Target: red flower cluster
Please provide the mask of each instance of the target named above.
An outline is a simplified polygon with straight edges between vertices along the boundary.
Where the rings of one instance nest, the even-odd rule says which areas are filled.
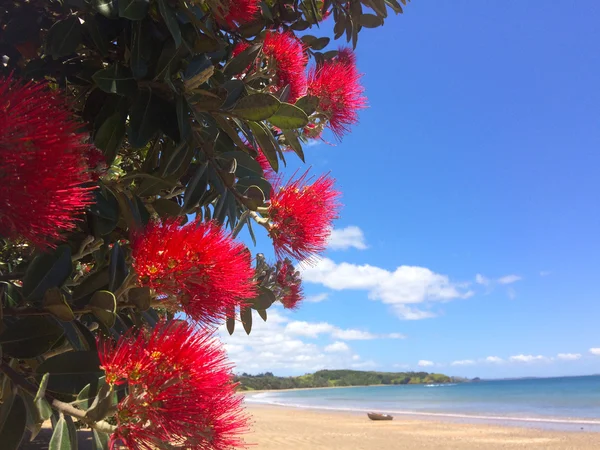
[[[301,301],[303,300],[303,292],[301,282],[300,273],[295,268],[290,260],[286,258],[286,259],[277,263],[277,275],[276,279],[278,284],[282,290],[281,302],[286,309],[296,309]]]
[[[263,45],[263,55],[269,59],[269,64],[274,64],[274,89],[280,89],[288,85],[290,86],[290,94],[288,100],[289,103],[293,103],[299,98],[305,95],[307,90],[307,83],[306,66],[308,62],[308,58],[305,52],[302,42],[289,32],[282,32],[270,31],[266,33]],[[250,46],[245,42],[241,42],[236,45],[233,51],[234,56],[238,54]]]
[[[7,238],[22,237],[41,247],[50,246],[59,239],[61,232],[74,230],[79,216],[91,202],[91,188],[82,186],[90,180],[86,158],[90,146],[83,143],[88,134],[78,132],[80,125],[66,107],[66,99],[50,91],[45,83],[20,83],[9,77],[0,79],[0,235]]]
[[[182,227],[175,221],[168,221],[162,224],[153,223],[140,235],[135,238],[132,246],[133,266],[138,276],[140,284],[151,287],[158,293],[168,297],[165,301],[165,306],[183,310],[194,320],[204,323],[213,323],[224,318],[228,309],[255,295],[254,274],[248,253],[244,245],[236,242],[216,224],[197,221]]]
[[[270,228],[269,233],[273,241],[276,254],[279,258],[287,254],[299,260],[310,259],[325,249],[332,225],[332,221],[337,218],[338,211],[341,206],[339,202],[340,192],[334,189],[334,180],[327,175],[322,175],[312,183],[308,184],[308,171],[296,180],[290,180],[286,186],[275,186],[270,201],[268,212]]]
[[[125,447],[131,450],[149,450],[171,444],[178,448],[193,449],[228,449],[244,445],[239,436],[247,429],[247,419],[241,407],[242,398],[236,394],[225,352],[216,340],[203,329],[196,329],[186,322],[176,320],[166,323],[160,323],[150,334],[126,335],[121,337],[116,344],[112,341],[101,341],[98,346],[101,365],[105,372],[107,382],[112,385],[127,385],[127,394],[117,406],[117,429],[111,437],[111,448]]]
[[[254,19],[259,11],[260,7],[260,0],[223,0],[218,3],[216,9],[220,15],[230,27],[234,27],[238,24],[248,23]]]
[[[358,116],[357,111],[366,107],[366,99],[363,88],[360,83],[361,74],[357,70],[355,55],[348,49],[341,49],[336,57],[323,63],[310,71],[308,77],[308,93],[319,98],[319,111],[323,112],[329,118],[329,126],[338,138],[348,132],[350,126],[358,122]]]

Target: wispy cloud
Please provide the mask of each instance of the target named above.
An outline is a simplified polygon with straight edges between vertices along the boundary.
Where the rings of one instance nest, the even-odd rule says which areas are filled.
[[[514,283],[523,279],[520,275],[511,274],[499,278],[497,281],[500,284],[505,285]]]
[[[553,272],[549,271],[540,271],[539,274],[541,277],[545,277],[550,275]]]
[[[473,365],[477,363],[473,360],[456,360],[458,361],[454,361],[450,364],[453,366],[462,366]]]
[[[324,301],[328,299],[329,295],[328,293],[319,293],[319,294],[308,296],[305,299],[306,302],[313,303],[318,303]]]
[[[485,358],[485,362],[497,364],[503,363],[505,361],[501,358],[496,356],[489,356]]]
[[[345,343],[340,341],[337,341],[325,347],[323,351],[331,353],[334,352],[346,352],[350,351],[350,350],[349,346]]]
[[[599,356],[600,356],[600,348],[590,348],[589,351],[592,355]]]
[[[299,267],[305,282],[320,284],[328,288],[336,290],[360,290],[367,291],[369,299],[381,301],[385,304],[391,305],[394,312],[402,319],[415,320],[433,317],[435,313],[426,309],[418,308],[416,304],[429,304],[433,302],[444,302],[461,298],[467,298],[473,295],[473,291],[467,289],[464,283],[451,281],[448,276],[436,273],[425,267],[411,266],[401,266],[392,271],[367,264],[359,265],[344,262],[337,263],[328,258],[323,258],[314,266]]]
[[[579,360],[582,356],[581,354],[577,353],[559,353],[556,358],[560,360],[569,361]]]
[[[345,250],[351,248],[362,250],[367,249],[364,233],[358,226],[348,226],[340,229],[333,229],[328,240],[327,248],[334,250]]]
[[[546,362],[550,360],[551,359],[541,355],[525,355],[521,354],[519,355],[511,356],[509,359],[510,362],[521,362],[525,363],[538,362]]]
[[[400,333],[379,334],[375,334],[368,331],[355,329],[342,329],[325,322],[320,322],[290,321],[286,326],[285,332],[294,335],[312,338],[316,338],[323,334],[327,334],[336,339],[343,340],[363,340],[386,339],[404,339],[406,336]]]
[[[434,365],[434,362],[427,360],[419,360],[417,364],[420,367],[429,367]]]

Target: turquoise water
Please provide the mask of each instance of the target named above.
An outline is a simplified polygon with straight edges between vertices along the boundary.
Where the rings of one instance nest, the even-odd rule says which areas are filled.
[[[585,376],[538,379],[502,380],[446,385],[419,385],[356,387],[349,388],[288,391],[274,391],[247,395],[247,401],[298,407],[360,412],[377,411],[385,413],[491,421],[514,422],[544,425],[580,425],[600,432],[600,376]]]

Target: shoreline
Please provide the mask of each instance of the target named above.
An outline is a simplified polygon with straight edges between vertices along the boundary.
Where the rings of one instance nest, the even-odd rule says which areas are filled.
[[[342,411],[336,412],[283,407],[265,404],[249,403],[246,407],[252,418],[251,431],[245,440],[249,444],[256,444],[257,449],[266,450],[286,449],[303,450],[325,449],[356,450],[422,449],[441,449],[472,450],[486,448],[487,450],[516,449],[565,450],[569,449],[590,450],[600,448],[600,434],[586,430],[561,431],[544,429],[514,427],[495,424],[478,424],[406,417],[396,418],[392,421],[370,421],[366,416]]]

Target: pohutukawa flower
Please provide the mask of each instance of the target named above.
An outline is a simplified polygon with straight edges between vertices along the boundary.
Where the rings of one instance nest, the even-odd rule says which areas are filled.
[[[334,188],[334,180],[327,175],[322,175],[310,184],[307,172],[295,180],[291,180],[285,185],[276,185],[272,192],[267,214],[269,218],[269,233],[272,238],[276,255],[281,259],[287,255],[300,260],[310,260],[319,253],[325,250],[332,226],[332,221],[337,218],[340,205],[339,200],[341,193]]]
[[[264,39],[262,52],[270,67],[274,68],[272,75],[273,79],[273,92],[288,85],[290,86],[290,94],[287,101],[292,104],[299,98],[305,95],[307,90],[307,83],[306,66],[308,62],[308,58],[305,52],[302,42],[291,33],[286,32],[268,31]],[[241,42],[236,45],[233,51],[234,56],[238,54],[249,46],[249,43]],[[262,67],[256,67],[250,70],[260,69]]]
[[[231,28],[250,22],[256,18],[260,8],[260,0],[208,0],[207,2],[216,17],[218,22],[225,23]]]
[[[282,291],[280,300],[285,309],[297,309],[303,298],[303,292],[300,275],[300,272],[296,270],[291,261],[287,258],[283,261],[278,262],[277,267],[277,275],[276,279],[278,284]]]
[[[117,405],[117,429],[111,437],[111,449],[124,447],[134,450],[149,450],[170,444],[177,448],[194,449],[226,449],[243,446],[240,435],[247,430],[247,419],[241,407],[242,398],[234,393],[236,385],[232,382],[231,369],[222,346],[205,329],[195,328],[185,321],[161,322],[151,333],[126,334],[117,341],[100,341],[98,348],[101,365],[105,372],[107,382],[112,385],[126,385],[128,394]]]
[[[242,303],[255,295],[254,274],[245,246],[235,241],[216,224],[197,221],[182,227],[175,221],[167,221],[163,223],[152,222],[146,230],[135,238],[132,246],[133,266],[137,274],[139,284],[151,287],[161,296],[165,296],[164,303],[166,307],[175,310],[183,310],[194,320],[204,323],[214,323],[225,318],[228,309]]]
[[[91,187],[83,185],[91,180],[86,159],[90,145],[83,143],[88,134],[79,132],[80,125],[68,109],[65,98],[49,89],[45,83],[21,83],[10,77],[0,79],[0,235],[6,238],[24,238],[41,247],[52,246],[60,239],[61,233],[73,230],[87,205],[92,203]]]
[[[366,108],[366,99],[364,95],[364,89],[360,83],[361,75],[358,71],[354,53],[348,49],[341,49],[336,57],[310,70],[308,77],[308,93],[319,98],[318,110],[326,115],[329,121],[329,126],[338,138],[349,132],[350,126],[358,122],[358,110]]]

